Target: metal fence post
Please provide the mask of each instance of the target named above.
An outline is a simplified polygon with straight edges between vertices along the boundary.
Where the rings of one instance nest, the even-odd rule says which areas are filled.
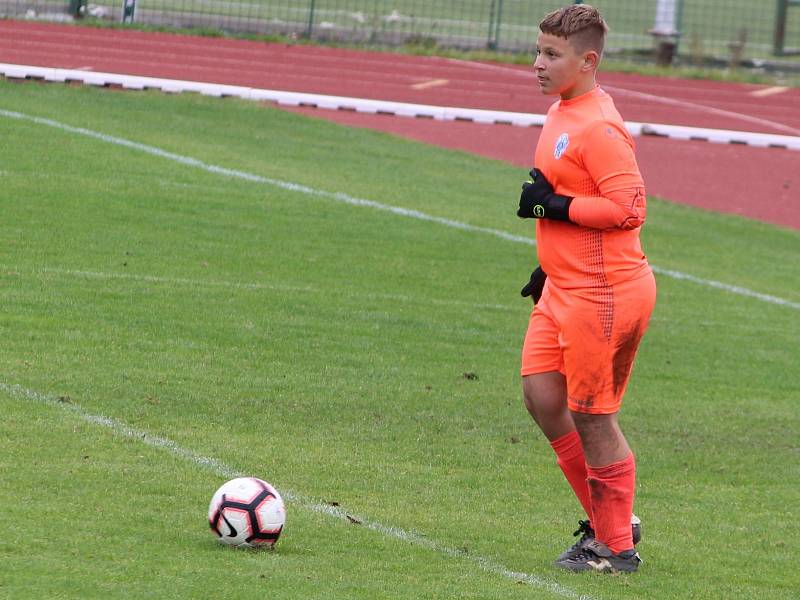
[[[495,49],[493,42],[494,17],[495,13],[495,0],[491,0],[490,6],[489,23],[488,31],[487,36],[487,48],[492,50]]]
[[[86,0],[69,0],[68,13],[75,18],[79,18],[83,17],[83,13],[85,9],[86,5]]]
[[[784,53],[786,23],[788,8],[788,0],[776,0],[776,17],[773,42],[773,54],[776,56],[780,56]]]
[[[307,27],[306,32],[306,38],[310,39],[312,35],[313,31],[313,26],[315,7],[315,0],[310,0],[309,15]]]
[[[123,0],[122,19],[122,23],[126,23],[129,22],[133,23],[135,19],[136,0]]]
[[[503,0],[498,0],[498,7],[497,16],[495,26],[494,47],[497,48],[499,47],[500,39],[500,29],[502,18],[503,4]]]
[[[678,35],[675,40],[675,54],[678,54],[678,49],[680,38],[682,35],[683,24],[682,23],[684,4],[684,0],[678,0],[677,5],[675,21],[676,23],[676,28]]]

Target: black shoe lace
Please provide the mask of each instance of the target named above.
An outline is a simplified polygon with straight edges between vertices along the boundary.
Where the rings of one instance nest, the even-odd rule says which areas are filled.
[[[579,526],[578,530],[573,533],[574,536],[578,536],[582,533],[585,535],[589,535],[593,536],[594,532],[590,525],[590,520],[579,520]]]
[[[584,542],[588,539],[594,538],[595,536],[594,530],[591,528],[589,520],[579,520],[579,529],[572,534],[576,536],[582,535],[569,550],[571,552],[576,550],[582,546]]]

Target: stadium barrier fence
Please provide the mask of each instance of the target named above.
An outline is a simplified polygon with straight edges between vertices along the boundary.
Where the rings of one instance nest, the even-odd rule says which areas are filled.
[[[327,0],[114,0],[0,0],[0,17],[54,20],[99,20],[148,25],[318,40],[324,42],[389,46],[410,45],[419,47],[533,53],[540,17],[570,0]],[[607,47],[610,56],[630,61],[707,66],[800,69],[800,0],[594,0],[611,26]]]

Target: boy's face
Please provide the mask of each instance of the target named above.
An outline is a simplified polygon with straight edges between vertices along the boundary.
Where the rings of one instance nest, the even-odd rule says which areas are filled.
[[[534,64],[534,70],[538,80],[541,92],[547,95],[560,95],[565,100],[583,93],[587,76],[593,76],[593,69],[587,69],[586,53],[579,54],[567,39],[550,34],[539,33],[536,46],[537,54]]]

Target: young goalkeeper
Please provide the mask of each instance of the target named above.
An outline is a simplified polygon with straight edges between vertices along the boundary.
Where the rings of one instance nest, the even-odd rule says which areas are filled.
[[[557,461],[589,519],[580,521],[581,538],[557,559],[556,566],[573,571],[636,571],[641,561],[634,547],[640,535],[638,520],[632,514],[635,484],[635,459],[616,419],[639,344],[647,327],[655,301],[655,279],[640,244],[640,229],[645,220],[646,204],[644,185],[634,155],[634,143],[611,99],[594,80],[608,28],[598,11],[589,5],[574,5],[549,13],[540,24],[534,70],[542,93],[561,97],[549,110],[536,149],[532,180],[523,184],[517,216],[535,219],[539,263],[522,295],[532,295],[535,303],[523,345],[521,374],[525,405],[557,455]]]

